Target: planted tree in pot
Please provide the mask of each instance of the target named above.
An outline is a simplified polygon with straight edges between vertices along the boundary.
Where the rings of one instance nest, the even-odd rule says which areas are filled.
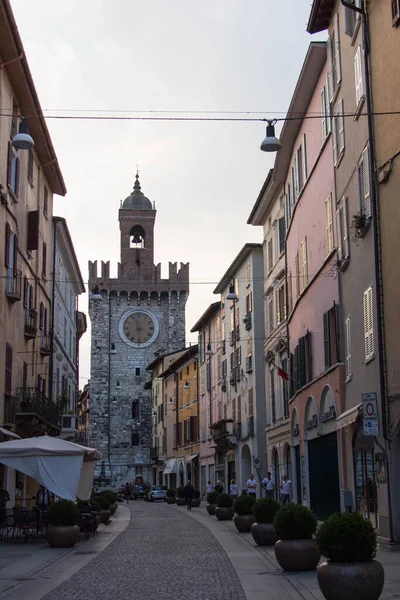
[[[50,546],[55,547],[73,547],[79,541],[80,531],[78,524],[79,518],[79,511],[78,507],[75,503],[68,500],[60,500],[49,506],[47,516],[49,525],[46,532],[46,538]]]
[[[217,503],[218,493],[213,491],[208,493],[206,498],[207,502],[207,511],[209,515],[214,515],[215,513],[215,508],[217,507]]]
[[[217,498],[217,506],[215,509],[215,515],[218,520],[231,520],[234,515],[233,502],[233,498],[229,494],[225,493],[220,493]]]
[[[319,566],[317,572],[318,583],[322,593],[327,600],[379,600],[384,584],[384,570],[381,564],[375,559],[377,544],[377,535],[370,521],[365,519],[358,513],[337,513],[328,518],[319,528],[316,535],[317,546],[322,555],[328,559]]]
[[[272,545],[276,543],[278,539],[273,523],[274,516],[280,508],[280,504],[272,498],[264,498],[257,501],[253,507],[253,511],[255,522],[251,527],[251,531],[253,538],[257,545]]]
[[[101,523],[105,524],[109,522],[111,514],[109,501],[104,495],[100,495],[95,499],[98,504],[100,508],[99,517],[100,523]]]
[[[201,497],[200,490],[199,490],[195,488],[194,491],[194,495],[192,501],[192,507],[200,507],[201,502],[200,495]]]
[[[305,506],[298,504],[289,503],[281,507],[274,516],[273,523],[279,540],[275,543],[275,555],[279,564],[284,571],[303,571],[315,569],[320,559],[320,553],[317,548],[313,536],[317,527],[317,519],[313,512]]]
[[[100,493],[100,495],[107,499],[109,503],[109,508],[111,515],[111,516],[115,514],[117,507],[117,495],[113,492],[110,490],[105,490]]]
[[[176,491],[176,504],[179,506],[184,506],[186,505],[185,492],[184,488],[182,487],[178,487]]]
[[[166,494],[166,500],[168,504],[175,504],[176,494],[176,490],[174,489],[168,488]]]
[[[257,500],[253,496],[247,495],[242,495],[234,500],[233,506],[235,514],[234,521],[235,525],[237,529],[240,533],[245,532],[250,532],[252,526],[255,520],[253,513],[253,507]]]

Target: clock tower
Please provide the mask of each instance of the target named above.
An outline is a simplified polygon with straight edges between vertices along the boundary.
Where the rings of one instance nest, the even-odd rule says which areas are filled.
[[[89,262],[89,311],[91,322],[91,363],[90,444],[103,452],[103,463],[97,467],[96,473],[106,484],[120,485],[141,475],[146,482],[150,477],[150,447],[152,420],[150,390],[146,389],[147,374],[145,369],[157,354],[173,352],[185,348],[185,308],[189,291],[189,264],[169,263],[169,279],[161,278],[161,264],[154,265],[154,229],[156,214],[155,206],[142,192],[137,173],[133,191],[121,204],[119,214],[121,256],[116,279],[110,277],[110,263],[101,262],[101,270],[99,274],[97,261]]]

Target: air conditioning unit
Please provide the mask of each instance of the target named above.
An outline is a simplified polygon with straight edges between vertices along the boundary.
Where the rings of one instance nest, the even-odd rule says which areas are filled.
[[[254,464],[255,468],[260,468],[261,464],[260,459],[258,457],[254,457]]]

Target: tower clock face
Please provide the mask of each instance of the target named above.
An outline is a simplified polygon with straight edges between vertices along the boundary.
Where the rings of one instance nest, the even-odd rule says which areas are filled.
[[[120,322],[120,334],[122,339],[128,344],[137,348],[141,348],[151,344],[155,339],[157,337],[159,328],[157,320],[151,312],[144,309],[139,309],[131,311],[123,316]]]

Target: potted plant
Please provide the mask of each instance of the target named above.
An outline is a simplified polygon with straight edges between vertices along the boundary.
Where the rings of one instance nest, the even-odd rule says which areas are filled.
[[[257,500],[253,496],[247,495],[242,495],[234,500],[233,504],[234,512],[236,513],[234,518],[234,522],[237,529],[240,533],[245,532],[250,532],[252,526],[254,522],[253,507]]]
[[[46,532],[46,538],[50,546],[55,547],[67,548],[72,547],[79,541],[80,531],[78,524],[79,520],[79,510],[77,505],[73,502],[62,499],[49,506],[47,514],[48,522],[48,526]]]
[[[100,493],[100,495],[106,498],[109,503],[109,509],[112,517],[114,515],[117,509],[117,495],[113,492],[110,490],[105,490]]]
[[[320,559],[320,553],[317,548],[313,536],[317,527],[317,519],[313,512],[308,508],[300,504],[289,503],[281,507],[276,513],[274,517],[273,522],[279,540],[275,544],[275,555],[279,564],[284,571],[303,571],[315,569]]]
[[[200,490],[199,490],[195,488],[194,491],[194,495],[192,501],[192,507],[200,507],[201,501],[200,497],[201,495]]]
[[[176,494],[176,490],[174,489],[168,488],[166,494],[166,500],[167,504],[175,504]]]
[[[178,487],[176,491],[176,504],[179,506],[184,506],[186,505],[185,492],[184,487]]]
[[[273,520],[281,504],[272,498],[264,498],[257,501],[253,507],[253,511],[255,522],[251,527],[251,531],[253,538],[257,545],[273,545],[277,542],[278,538],[273,524]]]
[[[111,514],[111,512],[109,508],[110,504],[107,498],[103,495],[99,495],[96,499],[97,502],[100,508],[99,517],[100,523],[101,523],[105,524],[109,522]]]
[[[215,508],[217,507],[217,503],[218,493],[213,491],[208,493],[206,498],[207,502],[207,506],[206,506],[208,514],[210,515],[214,515],[215,513]]]
[[[319,566],[317,572],[318,583],[324,597],[328,600],[379,600],[384,584],[384,570],[381,564],[375,559],[377,544],[377,535],[370,521],[366,519],[359,513],[337,513],[328,518],[319,528],[316,535],[316,544],[322,555],[328,559]]]
[[[229,494],[225,493],[220,493],[217,498],[217,506],[215,509],[215,515],[218,520],[231,520],[234,515],[233,502],[233,498]]]

